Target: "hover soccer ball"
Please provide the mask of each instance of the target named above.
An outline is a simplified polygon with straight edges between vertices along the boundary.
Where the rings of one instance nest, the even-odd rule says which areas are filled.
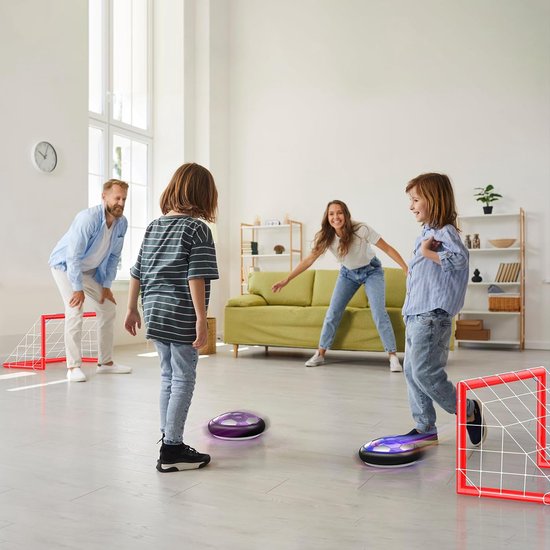
[[[209,432],[216,438],[227,440],[245,440],[255,438],[262,434],[266,428],[265,421],[260,417],[252,413],[241,411],[232,411],[221,414],[209,421],[208,428]]]
[[[378,467],[401,467],[411,465],[421,459],[425,452],[425,448],[422,446],[410,441],[406,436],[388,436],[372,440],[364,444],[359,450],[359,458],[367,465]]]

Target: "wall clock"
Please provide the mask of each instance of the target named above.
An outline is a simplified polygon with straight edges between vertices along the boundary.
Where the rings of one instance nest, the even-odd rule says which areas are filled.
[[[32,154],[32,159],[35,166],[39,171],[46,173],[51,173],[56,168],[57,162],[57,154],[55,149],[49,142],[41,141],[34,146]]]

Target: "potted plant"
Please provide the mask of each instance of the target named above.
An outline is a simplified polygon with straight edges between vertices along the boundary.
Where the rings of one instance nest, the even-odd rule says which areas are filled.
[[[484,188],[480,187],[475,188],[476,191],[479,191],[473,196],[477,197],[476,200],[484,204],[483,208],[484,214],[491,214],[493,208],[491,204],[503,196],[501,194],[494,192],[494,186],[490,184]]]

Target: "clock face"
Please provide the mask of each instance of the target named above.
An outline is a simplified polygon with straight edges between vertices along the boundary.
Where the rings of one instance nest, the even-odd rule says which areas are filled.
[[[48,173],[53,171],[57,164],[57,155],[53,146],[49,142],[43,141],[36,144],[33,151],[33,161],[38,170]]]

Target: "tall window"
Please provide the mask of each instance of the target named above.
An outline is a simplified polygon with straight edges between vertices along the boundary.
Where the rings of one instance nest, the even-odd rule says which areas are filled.
[[[151,105],[151,77],[152,73],[151,60],[151,15],[152,11],[151,0],[89,0],[89,206],[100,203],[103,182],[111,178],[122,179],[130,185],[124,214],[128,218],[129,226],[124,245],[118,278],[128,278],[131,265],[135,262],[150,214],[152,140]]]

